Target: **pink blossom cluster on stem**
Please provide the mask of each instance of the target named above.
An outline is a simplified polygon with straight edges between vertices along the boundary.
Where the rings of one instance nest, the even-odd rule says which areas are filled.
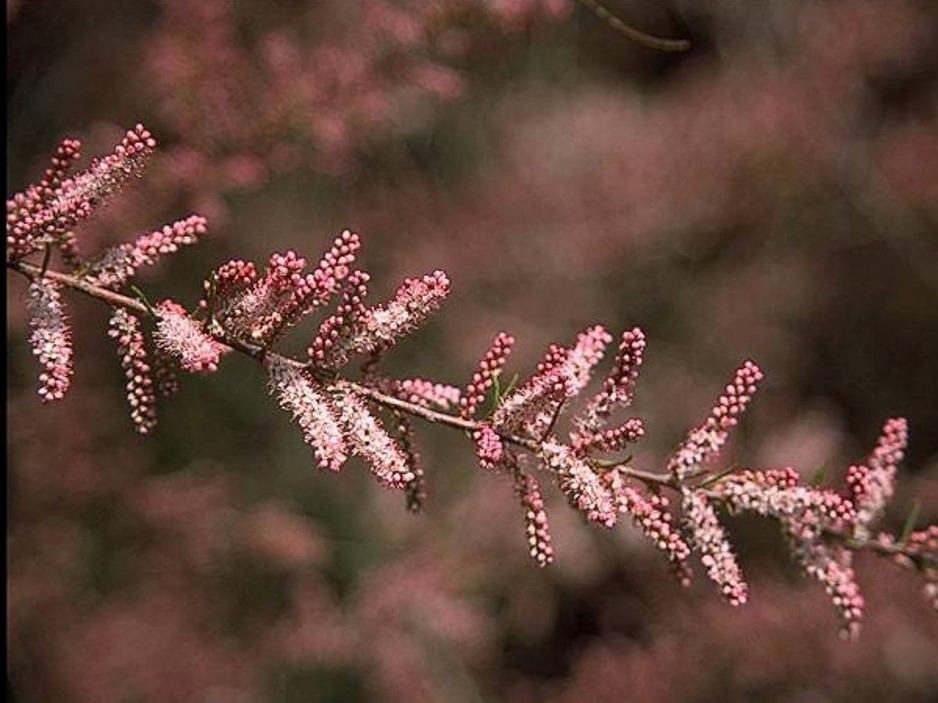
[[[732,382],[726,386],[725,391],[717,400],[704,423],[690,431],[685,439],[671,458],[668,465],[669,471],[679,480],[685,480],[704,463],[718,455],[728,438],[730,429],[737,424],[739,416],[743,413],[756,390],[757,384],[763,377],[761,369],[752,361],[747,361],[737,370]]]
[[[43,400],[61,399],[72,381],[72,335],[61,292],[69,287],[112,306],[108,335],[116,341],[133,427],[145,435],[156,425],[156,391],[176,392],[178,372],[216,372],[226,352],[237,351],[265,364],[270,393],[297,426],[318,467],[334,474],[358,456],[381,486],[404,492],[406,508],[417,513],[426,500],[426,481],[412,421],[416,418],[461,432],[473,441],[480,468],[507,477],[520,504],[528,550],[538,567],[552,563],[554,551],[542,486],[551,483],[584,520],[611,529],[623,515],[665,556],[681,583],[689,583],[692,552],[731,605],[746,603],[749,589],[719,512],[750,512],[777,520],[802,571],[822,584],[836,608],[845,637],[857,636],[865,605],[853,567],[853,553],[862,549],[889,556],[924,576],[926,597],[938,605],[938,527],[929,526],[899,538],[872,532],[895,492],[896,473],[908,441],[905,419],[889,419],[867,463],[847,469],[845,493],[804,485],[795,469],[732,469],[720,472],[710,465],[721,452],[764,376],[756,364],[747,360],[717,398],[705,420],[689,432],[659,474],[637,469],[625,454],[647,432],[642,418],[619,416],[632,402],[647,343],[639,327],[624,331],[610,369],[592,396],[585,394],[614,337],[601,325],[588,326],[569,347],[551,343],[534,370],[510,391],[499,384],[515,339],[506,331],[496,335],[468,380],[456,384],[423,377],[394,378],[381,369],[385,353],[435,314],[450,293],[450,278],[442,271],[404,280],[390,300],[375,305],[368,301],[369,274],[359,266],[360,235],[342,230],[312,268],[297,251],[273,253],[261,273],[253,262],[233,258],[213,271],[201,286],[202,298],[192,311],[170,299],[155,306],[120,293],[141,267],[200,239],[207,222],[195,215],[110,249],[87,264],[78,260],[73,226],[142,166],[156,144],[147,131],[138,125],[114,151],[74,178],[68,175],[80,145],[63,141],[41,181],[8,201],[7,267],[29,277],[30,344],[40,363],[40,395]],[[280,344],[296,323],[322,311],[323,318],[302,362],[277,353]],[[668,490],[680,496],[681,521],[672,513]],[[357,355],[361,362],[356,379],[347,368]],[[56,251],[64,272],[47,267]],[[151,365],[147,334],[157,353]],[[145,317],[154,324],[151,332],[140,323]],[[520,453],[535,461],[522,465]]]
[[[122,308],[115,308],[109,322],[109,336],[116,341],[119,361],[125,373],[127,398],[130,409],[130,416],[136,430],[143,435],[153,431],[156,424],[155,396],[145,342],[139,319]]]
[[[32,351],[43,369],[39,376],[39,388],[38,393],[43,403],[64,398],[70,386],[73,371],[72,362],[73,355],[71,330],[61,296],[60,285],[42,276],[31,282],[27,291],[26,302],[31,330],[29,340]]]

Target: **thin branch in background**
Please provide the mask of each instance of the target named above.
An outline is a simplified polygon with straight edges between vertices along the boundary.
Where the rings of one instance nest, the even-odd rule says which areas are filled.
[[[690,41],[685,39],[671,39],[656,37],[645,33],[629,25],[613,14],[604,6],[595,0],[577,0],[580,4],[589,9],[602,21],[625,36],[630,40],[645,47],[665,52],[678,53],[688,51],[691,46]]]

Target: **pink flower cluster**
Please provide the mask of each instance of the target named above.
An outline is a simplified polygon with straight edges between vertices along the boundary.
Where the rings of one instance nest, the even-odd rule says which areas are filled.
[[[459,405],[461,398],[461,390],[457,387],[424,379],[417,378],[400,380],[392,379],[378,379],[377,383],[381,389],[405,401],[426,407],[432,407],[446,411],[451,410]]]
[[[695,549],[700,555],[701,562],[711,580],[715,582],[723,595],[731,605],[742,605],[748,600],[748,588],[734,552],[724,529],[720,523],[713,505],[702,492],[685,488],[682,492],[682,506],[686,530]]]
[[[842,531],[855,524],[857,517],[853,504],[849,500],[830,490],[821,490],[801,485],[797,471],[788,469],[761,471],[746,470],[732,475],[720,481],[718,492],[732,511],[747,511],[776,518],[783,527],[793,554],[806,574],[822,582],[840,616],[843,635],[853,637],[857,634],[863,611],[863,601],[851,564],[852,553],[840,547],[825,543],[825,531]]]
[[[894,492],[895,478],[898,463],[902,460],[907,443],[908,433],[906,421],[900,417],[886,422],[876,447],[868,458],[866,466],[860,465],[851,466],[848,470],[846,478],[849,493],[857,511],[857,518],[854,529],[857,536],[864,538],[870,535],[870,525],[880,517]]]
[[[496,335],[479,364],[478,368],[462,393],[460,400],[460,415],[467,420],[474,417],[487,392],[493,387],[510,354],[515,341],[514,337],[503,331]]]
[[[96,260],[89,265],[86,277],[90,281],[107,288],[118,289],[136,274],[139,268],[146,265],[154,265],[161,256],[174,253],[182,246],[194,244],[207,232],[207,221],[201,216],[193,215],[183,220],[177,221],[158,230],[141,235],[133,243],[124,243],[108,249]]]
[[[80,158],[81,144],[80,140],[65,138],[58,147],[40,181],[7,200],[7,253],[18,258],[29,254],[50,243],[61,241],[70,248],[74,245],[71,229],[78,221],[74,215],[55,214],[51,205],[58,195],[62,182],[66,178],[73,165]]]
[[[87,169],[73,176],[68,175],[75,161],[80,157],[81,141],[66,138],[59,146],[40,182],[15,195],[7,201],[7,245],[8,257],[21,258],[50,245],[57,246],[68,264],[78,264],[77,247],[73,229],[81,222],[89,218],[100,204],[119,191],[125,183],[140,172],[155,150],[156,141],[144,126],[139,124],[127,133],[111,154],[93,160]]]
[[[278,357],[269,357],[267,363],[271,392],[277,396],[281,406],[292,414],[294,420],[302,430],[305,442],[312,447],[317,464],[325,470],[338,471],[346,461],[348,452],[339,421],[325,392],[316,386],[303,369]]]
[[[410,458],[391,437],[361,399],[354,392],[337,389],[334,392],[334,401],[333,405],[343,432],[343,436],[350,446],[353,452],[363,458],[380,484],[393,489],[405,489],[418,478],[409,462]]]
[[[709,577],[733,606],[747,602],[749,589],[718,511],[751,512],[778,520],[803,573],[821,582],[833,601],[845,636],[856,636],[865,605],[853,571],[852,557],[857,545],[900,556],[924,573],[930,598],[938,592],[937,533],[931,528],[911,534],[902,544],[880,535],[875,542],[867,538],[894,492],[895,474],[908,442],[905,420],[890,419],[866,464],[847,471],[847,495],[803,485],[794,469],[738,470],[713,474],[707,464],[718,456],[762,380],[762,371],[750,360],[741,365],[702,423],[690,431],[669,460],[666,473],[652,474],[629,466],[630,458],[601,456],[623,452],[645,435],[641,418],[613,419],[616,411],[631,405],[646,343],[640,328],[625,331],[611,367],[594,396],[578,404],[613,338],[601,324],[582,331],[570,347],[551,343],[533,372],[510,392],[497,386],[515,339],[506,332],[498,333],[464,387],[422,378],[390,378],[380,368],[385,353],[435,313],[450,293],[450,278],[442,271],[404,281],[386,303],[368,304],[368,273],[357,267],[362,238],[347,229],[334,239],[315,267],[294,250],[272,254],[261,275],[252,263],[235,258],[215,270],[203,285],[203,296],[193,314],[171,299],[154,307],[116,292],[144,265],[195,241],[205,230],[205,220],[194,216],[109,250],[89,265],[54,274],[20,259],[50,244],[29,230],[27,214],[8,217],[8,266],[29,276],[30,343],[42,366],[40,394],[45,401],[63,396],[71,380],[71,334],[59,289],[68,284],[113,306],[109,334],[117,343],[133,424],[144,435],[154,429],[156,385],[175,389],[174,369],[195,373],[215,372],[224,353],[234,348],[264,363],[271,393],[298,426],[319,468],[337,473],[353,455],[361,458],[381,486],[403,491],[408,510],[420,511],[427,493],[411,416],[450,426],[472,437],[481,468],[508,476],[522,509],[530,554],[540,567],[553,561],[553,548],[540,481],[519,462],[518,452],[527,452],[584,520],[611,529],[623,514],[666,556],[681,582],[689,582],[689,554],[696,552]],[[96,192],[90,175],[79,178],[90,208],[135,170],[153,148],[149,134],[139,127],[110,156],[95,162],[88,172],[100,181]],[[69,143],[61,147],[41,183],[14,200],[26,214],[55,199],[70,181],[64,176],[77,148]],[[276,352],[291,327],[336,300],[334,311],[323,319],[302,363]],[[152,316],[158,363],[151,369],[139,315]],[[680,493],[683,521],[677,525],[662,489]],[[355,354],[362,358],[359,380],[353,381],[344,372]],[[78,210],[67,209],[54,231],[65,232]],[[495,387],[492,411],[481,413],[487,395]],[[393,414],[393,425],[383,421],[381,410]]]
[[[45,401],[62,398],[69,387],[71,372],[71,330],[57,284],[43,275],[55,250],[76,284],[116,291],[126,284],[142,266],[155,264],[163,255],[175,253],[182,246],[196,243],[207,230],[207,221],[197,214],[137,237],[133,242],[118,244],[86,262],[79,257],[75,228],[142,170],[156,149],[156,141],[147,129],[139,124],[127,132],[112,153],[92,160],[88,168],[70,177],[69,173],[80,154],[81,142],[66,138],[59,146],[41,180],[7,201],[7,265],[15,264],[44,249],[43,265],[27,274],[33,279],[26,296],[33,329],[30,341],[43,369],[40,375],[40,394]],[[127,390],[133,424],[140,433],[150,433],[155,423],[154,384],[139,320],[127,310],[116,308],[110,322],[110,335],[117,340],[121,362],[127,377]],[[161,352],[170,349],[179,356],[185,370],[212,370],[217,361],[218,345],[204,335],[198,343],[198,324],[187,320],[179,307],[165,307],[166,315],[158,320],[157,341]],[[170,393],[175,386],[170,363],[160,353],[158,367],[162,390]]]
[[[120,363],[124,370],[126,381],[127,400],[130,407],[130,416],[136,430],[142,434],[148,434],[155,428],[156,422],[155,397],[143,332],[138,318],[122,308],[115,308],[109,322],[109,336],[116,341]]]
[[[391,346],[418,327],[434,312],[438,309],[450,292],[449,279],[443,271],[438,270],[419,279],[406,279],[389,302],[383,305],[365,309],[358,322],[356,331],[350,343],[352,349],[360,353],[369,353],[384,347]]]
[[[515,467],[512,473],[514,482],[515,493],[521,503],[524,514],[524,522],[530,555],[540,567],[548,566],[553,560],[553,550],[547,515],[539,484],[535,478],[523,472],[519,467]]]
[[[667,497],[657,493],[645,496],[637,489],[627,484],[620,471],[614,469],[604,474],[603,478],[615,498],[620,513],[629,516],[636,527],[659,549],[664,552],[682,585],[689,585],[691,573],[687,563],[691,550],[675,524],[672,516],[668,509],[670,502]]]
[[[690,431],[684,441],[670,459],[668,466],[670,472],[679,480],[684,480],[700,468],[702,464],[718,455],[728,438],[728,430],[735,426],[739,416],[743,413],[756,390],[757,384],[763,377],[761,369],[751,361],[746,361],[736,372],[733,382],[726,386],[724,394],[720,396],[703,424]]]
[[[550,439],[542,443],[539,454],[546,467],[556,476],[558,485],[573,507],[585,515],[587,519],[608,528],[614,527],[617,519],[617,507],[613,494],[590,465],[576,454],[571,447]]]
[[[601,389],[591,400],[583,417],[581,430],[585,433],[595,429],[607,419],[614,406],[626,407],[631,404],[640,367],[643,361],[646,342],[643,331],[637,327],[623,332],[612,370],[606,378]]]
[[[240,260],[230,261],[214,273],[205,285],[206,293],[212,300],[203,299],[201,307],[210,309],[214,317],[231,334],[265,347],[271,344],[278,336],[316,308],[327,304],[349,275],[360,245],[360,237],[355,233],[347,230],[342,232],[312,271],[306,272],[306,259],[293,251],[271,254],[263,276],[257,279],[254,267]]]
[[[72,364],[72,346],[71,331],[61,297],[60,286],[52,280],[42,277],[31,282],[27,292],[26,302],[30,317],[29,323],[32,328],[29,339],[32,350],[43,369],[39,376],[40,385],[38,393],[43,402],[62,399],[70,387],[73,369]]]
[[[229,349],[205,333],[200,323],[189,316],[185,308],[171,300],[167,300],[160,303],[157,307],[158,316],[154,338],[157,347],[177,360],[182,369],[192,373],[210,373],[216,371],[221,355]]]

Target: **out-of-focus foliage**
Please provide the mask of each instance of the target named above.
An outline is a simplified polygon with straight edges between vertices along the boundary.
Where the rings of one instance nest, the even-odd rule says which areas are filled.
[[[768,381],[732,449],[737,462],[755,466],[793,465],[807,476],[863,457],[885,416],[909,417],[912,441],[889,524],[898,531],[916,495],[922,524],[938,516],[938,12],[926,0],[799,2],[608,0],[609,9],[649,32],[691,39],[690,53],[664,56],[630,43],[586,11],[548,0],[201,2],[7,0],[9,190],[33,180],[59,137],[78,132],[91,154],[107,149],[122,126],[144,121],[162,143],[150,174],[81,234],[105,245],[202,207],[214,236],[150,278],[148,293],[195,301],[203,274],[232,255],[260,257],[287,246],[314,255],[344,226],[363,232],[378,294],[414,272],[444,268],[455,290],[443,314],[388,360],[407,376],[418,370],[462,384],[494,332],[506,328],[520,339],[507,370],[529,371],[545,345],[595,322],[645,328],[650,345],[635,406],[649,422],[635,465],[656,469],[743,357],[759,359]],[[265,400],[262,371],[236,358],[212,378],[192,378],[166,409],[155,437],[137,438],[125,417],[121,374],[101,333],[105,313],[89,302],[74,301],[77,386],[59,407],[39,407],[18,304],[11,295],[8,412],[10,487],[8,614],[11,690],[17,701],[446,701],[929,700],[938,685],[938,624],[903,573],[857,565],[871,611],[860,643],[843,644],[821,589],[786,572],[776,534],[756,519],[730,523],[752,581],[750,604],[731,610],[705,588],[683,591],[628,527],[600,535],[563,510],[554,510],[555,565],[545,572],[531,567],[510,490],[476,471],[471,449],[449,434],[420,426],[430,490],[426,513],[415,517],[353,464],[338,477],[317,472],[293,427]]]

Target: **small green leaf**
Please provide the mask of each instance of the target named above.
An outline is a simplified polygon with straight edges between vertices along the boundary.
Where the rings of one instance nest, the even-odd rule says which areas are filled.
[[[921,502],[917,497],[913,502],[902,531],[898,543],[901,547],[905,545],[913,531],[919,515],[921,507]]]
[[[824,483],[828,477],[829,471],[828,467],[822,465],[814,472],[808,482],[810,486],[815,488],[818,487]]]
[[[143,291],[136,286],[131,284],[130,288],[135,295],[138,300],[146,307],[149,313],[155,317],[157,315],[155,309],[146,296]]]
[[[501,373],[500,371],[493,374],[493,395],[492,406],[489,414],[495,411],[501,402],[502,398],[512,391],[517,381],[519,374],[514,374],[507,387],[503,390],[501,387]]]
[[[737,471],[741,467],[735,466],[722,470],[714,475],[709,477],[697,486],[698,489],[709,487],[721,479]]]

